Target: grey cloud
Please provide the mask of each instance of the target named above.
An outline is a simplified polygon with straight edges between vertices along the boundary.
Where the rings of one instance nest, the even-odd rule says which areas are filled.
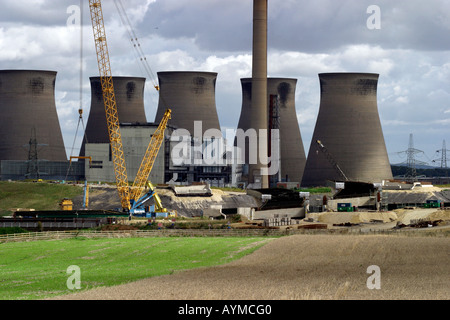
[[[376,2],[381,12],[381,30],[371,30],[367,29],[367,21],[371,15],[366,9],[375,2],[371,0],[345,0],[337,1],[327,0],[305,1],[269,0],[269,47],[280,50],[300,50],[304,52],[324,52],[348,45],[364,43],[392,48],[431,50],[450,49],[450,43],[442,40],[448,35],[450,24],[450,4],[444,0],[423,1],[419,0],[398,1],[382,0]],[[252,1],[229,0],[225,1],[206,1],[202,0],[192,1],[168,0],[152,2],[143,26],[149,33],[155,33],[166,38],[177,38],[184,37],[193,38],[202,49],[212,51],[247,51],[251,49]]]

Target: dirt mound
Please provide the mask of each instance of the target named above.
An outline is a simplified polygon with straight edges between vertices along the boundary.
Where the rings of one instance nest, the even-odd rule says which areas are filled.
[[[307,215],[307,217],[319,222],[323,223],[332,224],[342,224],[349,223],[353,224],[368,223],[376,221],[379,222],[387,223],[395,221],[398,219],[396,212],[324,212],[322,213],[311,213]]]

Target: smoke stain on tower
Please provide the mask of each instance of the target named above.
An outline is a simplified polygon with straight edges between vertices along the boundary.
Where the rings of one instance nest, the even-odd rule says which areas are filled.
[[[135,94],[136,88],[136,83],[131,81],[127,83],[126,88],[126,94],[128,101],[131,101],[133,98]]]
[[[193,80],[193,85],[192,90],[194,94],[203,94],[206,82],[206,79],[203,77],[195,77]]]
[[[35,77],[37,78],[32,78],[30,81],[29,87],[30,87],[32,94],[37,95],[42,94],[44,91],[44,83],[43,78],[39,77]]]
[[[289,94],[290,94],[292,89],[290,84],[286,82],[282,82],[278,85],[277,89],[279,98],[280,106],[286,108],[286,104],[288,99]]]

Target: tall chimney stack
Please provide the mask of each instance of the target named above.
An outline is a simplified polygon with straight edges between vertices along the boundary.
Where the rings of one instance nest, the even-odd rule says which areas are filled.
[[[259,130],[268,130],[268,115],[267,92],[267,36],[268,4],[268,0],[254,0],[253,15],[253,50],[252,73],[252,99],[250,127],[256,130],[260,140]],[[249,164],[249,183],[256,183],[255,179],[258,174],[261,178],[261,188],[269,188],[268,176],[261,175],[261,169],[267,167],[260,162],[260,156],[258,156],[258,164]],[[258,144],[258,155],[268,155],[268,147],[267,142]]]

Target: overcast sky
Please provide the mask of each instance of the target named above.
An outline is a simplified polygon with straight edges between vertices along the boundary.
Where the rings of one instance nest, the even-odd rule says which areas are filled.
[[[308,152],[318,113],[320,100],[319,73],[330,72],[371,72],[380,74],[378,90],[378,108],[391,164],[406,161],[406,157],[396,153],[408,149],[409,135],[414,134],[414,147],[425,152],[416,159],[427,162],[437,159],[445,139],[450,150],[450,1],[446,0],[313,0],[269,0],[269,44],[268,71],[271,77],[297,78],[296,109],[306,154]],[[158,71],[203,71],[218,72],[216,102],[222,130],[236,129],[240,114],[242,98],[240,79],[251,76],[252,0],[122,0],[149,64],[155,75]],[[80,142],[72,152],[80,102],[85,112],[86,125],[90,104],[90,90],[89,77],[98,75],[94,44],[87,0],[23,0],[0,0],[0,69],[36,69],[57,71],[56,103],[68,155],[78,155]],[[118,76],[142,76],[148,78],[145,99],[147,121],[154,122],[158,99],[153,82],[143,70],[123,25],[113,0],[102,0],[113,75]],[[80,40],[80,30],[72,25],[78,23],[77,8],[83,8],[83,47]],[[82,100],[80,98],[80,48],[83,52]],[[374,4],[380,12],[370,10]]]

